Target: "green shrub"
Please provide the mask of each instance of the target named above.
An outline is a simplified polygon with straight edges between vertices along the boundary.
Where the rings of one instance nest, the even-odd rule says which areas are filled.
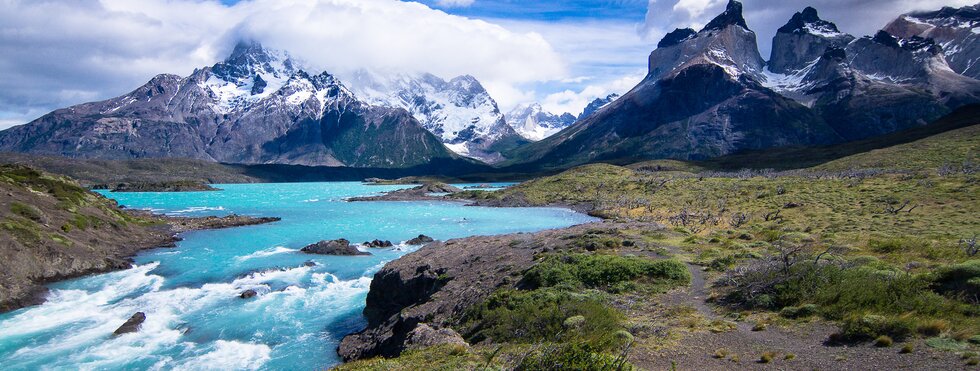
[[[906,343],[901,349],[898,353],[905,354],[913,353],[914,347],[911,343]]]
[[[882,335],[878,337],[877,337],[874,342],[875,346],[880,347],[888,347],[892,346],[893,342],[894,342],[892,338],[886,335]]]
[[[774,359],[776,355],[774,352],[765,352],[760,356],[759,363],[767,364],[772,362]]]
[[[930,242],[914,238],[902,237],[904,238],[896,238],[874,239],[869,240],[868,245],[869,249],[876,252],[881,253],[906,252],[921,250],[925,249],[929,244]]]
[[[886,336],[897,339],[903,339],[913,333],[915,327],[913,322],[909,319],[900,317],[892,317],[877,315],[855,315],[846,318],[841,325],[841,335],[844,340],[855,341],[875,339],[882,336]]]
[[[950,329],[950,325],[948,321],[939,319],[934,320],[928,320],[920,322],[917,328],[918,333],[924,336],[933,337],[938,336]]]
[[[780,315],[783,317],[793,319],[810,317],[817,314],[818,310],[817,306],[813,304],[806,304],[799,307],[788,306],[780,310]]]
[[[483,303],[468,310],[464,317],[466,324],[464,333],[471,342],[490,340],[494,342],[521,342],[528,343],[573,340],[586,343],[594,347],[603,349],[620,344],[615,333],[622,329],[623,314],[605,304],[597,295],[578,294],[552,289],[543,289],[531,291],[501,290],[496,292]]]
[[[942,267],[933,274],[932,281],[932,287],[941,293],[960,297],[972,303],[980,303],[977,296],[980,295],[980,259],[977,260],[972,260],[959,264]]]
[[[638,280],[687,284],[690,280],[690,274],[685,264],[675,260],[658,260],[654,261],[636,257],[625,257],[608,255],[570,254],[572,255],[555,255],[547,257],[528,271],[525,275],[525,282],[534,287],[552,287],[559,286],[582,287],[609,289],[620,283]]]
[[[558,369],[565,370],[600,371],[625,370],[634,370],[633,366],[624,359],[603,353],[598,349],[588,344],[575,342],[566,344],[554,344],[532,352],[522,359],[516,370],[533,371],[549,371]]]
[[[18,202],[12,202],[10,205],[10,209],[13,214],[18,215],[33,221],[38,222],[44,222],[44,216],[42,212],[36,207],[32,205],[28,205]]]

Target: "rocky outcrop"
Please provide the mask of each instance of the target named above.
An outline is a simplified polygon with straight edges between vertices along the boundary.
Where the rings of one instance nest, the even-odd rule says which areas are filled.
[[[355,246],[351,246],[349,241],[345,239],[337,239],[339,240],[321,241],[307,246],[301,249],[301,252],[309,254],[343,256],[362,256],[369,255],[371,254],[358,250]]]
[[[427,183],[420,186],[408,189],[394,191],[388,192],[383,195],[379,196],[357,197],[349,198],[348,201],[353,202],[378,201],[413,201],[436,200],[445,200],[445,196],[432,194],[451,194],[461,192],[462,189],[443,183]]]
[[[138,312],[133,315],[122,325],[113,332],[114,336],[122,335],[124,334],[138,332],[142,324],[146,319],[146,314],[142,312]]]
[[[451,345],[468,346],[465,340],[455,331],[449,328],[440,328],[436,329],[425,323],[421,323],[414,328],[407,336],[405,342],[405,346],[407,350],[425,348],[438,345]]]
[[[200,230],[219,229],[248,226],[265,224],[277,222],[282,218],[274,217],[255,217],[232,214],[224,217],[211,216],[205,217],[166,217],[167,223],[171,225],[173,231],[178,233],[193,230]]]
[[[534,257],[543,252],[569,248],[568,237],[609,228],[617,228],[611,224],[602,223],[579,226],[530,234],[516,234],[488,237],[476,237],[432,243],[415,252],[389,263],[374,276],[364,312],[368,325],[363,331],[344,337],[337,352],[346,361],[382,356],[391,357],[414,347],[438,344],[461,344],[459,334],[452,330],[461,324],[462,314],[469,308],[482,302],[496,289],[517,287],[519,276],[534,264]]]

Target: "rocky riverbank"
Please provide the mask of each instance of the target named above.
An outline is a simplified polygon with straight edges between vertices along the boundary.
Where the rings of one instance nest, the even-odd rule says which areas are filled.
[[[409,349],[440,344],[457,344],[462,337],[452,329],[459,324],[460,318],[465,310],[484,301],[494,291],[505,288],[514,288],[520,285],[519,277],[534,264],[535,255],[570,248],[568,237],[595,231],[621,228],[627,225],[608,223],[597,223],[529,234],[525,233],[496,236],[474,237],[432,243],[415,252],[387,264],[373,279],[364,312],[368,322],[367,329],[344,338],[338,352],[345,361],[364,359],[377,356],[394,357]]]
[[[43,284],[60,280],[132,267],[129,258],[144,249],[175,246],[177,233],[197,229],[214,229],[273,222],[278,218],[256,218],[237,216],[221,218],[168,218],[120,208],[116,202],[84,189],[71,179],[45,173],[23,166],[2,165],[0,169],[0,269],[0,313],[43,302],[46,289]]]

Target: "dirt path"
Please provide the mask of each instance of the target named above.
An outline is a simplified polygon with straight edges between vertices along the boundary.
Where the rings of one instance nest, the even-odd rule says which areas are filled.
[[[917,340],[913,341],[914,351],[910,354],[899,354],[902,344],[880,349],[868,343],[849,346],[828,346],[823,343],[837,329],[835,325],[822,321],[800,324],[787,328],[771,325],[762,331],[753,331],[755,321],[735,321],[720,314],[716,307],[706,301],[710,294],[708,278],[700,266],[688,263],[692,279],[691,286],[664,294],[653,303],[641,304],[627,314],[631,319],[654,324],[656,336],[645,338],[638,336],[637,346],[631,354],[631,361],[640,368],[651,370],[716,370],[749,369],[835,370],[939,370],[978,369],[966,365],[955,353],[932,350]],[[770,363],[760,363],[761,355],[768,352],[774,353]],[[676,247],[667,247],[668,251],[677,256],[685,253]],[[652,254],[641,254],[654,259]]]

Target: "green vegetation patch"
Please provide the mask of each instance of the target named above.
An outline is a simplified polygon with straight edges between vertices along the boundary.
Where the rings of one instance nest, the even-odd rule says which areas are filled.
[[[48,175],[36,170],[27,167],[15,165],[0,165],[0,181],[15,185],[24,186],[39,192],[43,192],[53,196],[59,200],[70,205],[80,205],[85,201],[89,194],[87,190],[79,186],[69,179],[64,177],[59,177]]]
[[[671,287],[690,283],[691,276],[685,264],[676,260],[652,260],[636,257],[625,257],[613,255],[589,254],[569,254],[567,255],[551,255],[546,257],[526,273],[524,278],[525,282],[533,287],[549,287],[596,288],[614,292],[623,291],[624,285],[637,280],[641,283],[666,285]]]
[[[36,222],[43,222],[45,218],[42,212],[36,207],[32,205],[29,205],[18,202],[12,202],[10,205],[10,209],[13,214],[18,215]]]
[[[597,349],[608,349],[620,345],[624,339],[616,334],[623,329],[623,314],[605,304],[605,300],[596,293],[575,293],[554,289],[541,289],[530,291],[508,290],[497,291],[481,304],[474,307],[467,311],[462,332],[469,342],[476,343],[487,341],[495,343],[524,343],[577,341]]]

